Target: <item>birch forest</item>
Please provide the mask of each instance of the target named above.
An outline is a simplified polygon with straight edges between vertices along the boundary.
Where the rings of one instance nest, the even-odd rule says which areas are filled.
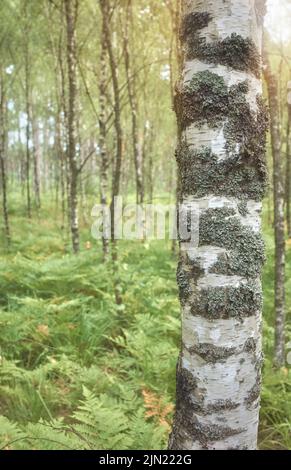
[[[0,450],[186,450],[291,450],[291,0],[0,0]]]

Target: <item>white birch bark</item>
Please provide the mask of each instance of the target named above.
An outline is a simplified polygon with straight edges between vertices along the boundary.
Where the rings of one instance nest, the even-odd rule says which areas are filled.
[[[176,151],[180,174],[182,203],[196,202],[200,209],[200,236],[199,247],[181,252],[178,274],[182,312],[182,348],[177,369],[177,403],[172,435],[169,444],[170,449],[193,450],[257,449],[257,441],[262,354],[261,341],[261,270],[264,260],[261,232],[261,203],[266,183],[264,152],[266,120],[261,100],[262,84],[260,76],[264,1],[250,0],[182,0],[181,40],[184,51],[184,60],[180,82],[177,87],[176,108],[182,143]]]

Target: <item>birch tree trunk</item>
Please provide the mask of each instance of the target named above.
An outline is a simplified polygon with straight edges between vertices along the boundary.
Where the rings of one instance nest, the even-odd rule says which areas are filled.
[[[170,10],[172,27],[172,33],[170,51],[169,61],[170,65],[170,76],[171,96],[172,106],[175,107],[175,76],[173,64],[174,60],[174,57],[180,70],[182,66],[182,57],[180,43],[177,32],[180,24],[181,8],[181,4],[180,0],[170,0],[168,5]],[[176,172],[176,189],[175,193],[176,199],[176,207],[178,207],[180,197],[179,194],[180,190],[179,185],[179,178],[177,178],[177,169]],[[176,255],[177,247],[177,241],[173,237],[171,250],[172,254]],[[178,127],[177,132],[177,141],[180,142],[180,133]]]
[[[65,154],[63,149],[62,134],[62,128],[60,107],[58,103],[58,110],[56,115],[55,120],[56,149],[58,157],[59,163],[60,174],[61,196],[62,218],[62,222],[61,227],[63,231],[65,225],[66,203],[66,197],[65,176],[66,172],[65,159]]]
[[[99,135],[100,165],[100,197],[101,203],[105,208],[107,205],[108,181],[108,169],[109,163],[108,159],[106,142],[107,132],[106,119],[107,121],[106,112],[106,98],[107,76],[107,69],[106,58],[107,54],[105,18],[103,16],[102,21],[101,42],[100,65],[99,94],[99,104],[100,108],[99,117]],[[109,250],[109,241],[107,236],[102,236],[103,254],[103,261],[108,260]],[[105,213],[104,215],[103,230],[107,223]]]
[[[270,113],[271,129],[271,139],[273,162],[273,186],[274,208],[275,247],[275,341],[274,362],[275,366],[280,367],[285,364],[285,223],[284,204],[285,200],[284,185],[283,159],[281,153],[280,113],[278,81],[271,69],[267,55],[265,52],[265,63],[264,72],[266,80],[268,92]]]
[[[291,238],[291,150],[290,141],[291,135],[290,131],[291,125],[291,81],[288,82],[287,92],[288,114],[287,130],[287,134],[286,139],[287,137],[286,158],[286,186],[285,190],[286,192],[285,196],[286,204],[287,226],[287,230],[288,238]]]
[[[143,161],[142,144],[139,135],[139,129],[138,118],[139,110],[136,89],[136,80],[131,63],[131,59],[129,51],[129,43],[130,45],[129,33],[130,27],[134,27],[133,26],[130,20],[132,17],[132,4],[131,0],[127,0],[124,39],[124,49],[125,67],[129,102],[131,111],[132,129],[132,136],[136,185],[136,200],[137,204],[142,204],[144,201],[144,188],[143,165]]]
[[[115,206],[114,202],[120,191],[124,144],[123,133],[123,129],[121,121],[121,101],[119,81],[119,74],[118,63],[115,56],[110,27],[110,21],[116,7],[116,4],[111,4],[110,0],[100,0],[100,6],[102,14],[106,44],[112,81],[112,85],[114,102],[113,106],[114,120],[114,124],[116,136],[116,153],[114,161],[112,184],[111,216],[112,222],[115,220]],[[117,306],[122,304],[121,289],[117,263],[118,259],[117,240],[115,237],[115,224],[111,223],[111,236],[112,240],[111,244],[112,248],[111,252],[114,270],[115,298]]]
[[[182,310],[182,348],[177,368],[177,394],[175,418],[169,445],[170,449],[203,450],[257,449],[262,356],[261,345],[261,319],[262,301],[261,272],[265,257],[261,229],[261,207],[267,184],[265,156],[265,138],[268,120],[262,100],[261,63],[262,31],[265,2],[254,0],[220,0],[212,1],[182,0],[182,21],[180,33],[184,55],[181,79],[176,91],[175,106],[181,138],[176,152],[179,170],[181,201],[186,204],[196,203],[199,208],[199,247],[181,250],[177,274]]]
[[[5,120],[6,114],[7,106],[4,87],[4,80],[3,76],[4,74],[2,68],[0,70],[0,165],[2,192],[2,204],[3,214],[4,230],[6,242],[9,247],[11,240],[9,218],[8,212],[7,191],[6,156],[7,142],[6,119]]]
[[[24,32],[24,50],[25,72],[25,97],[26,119],[26,187],[27,209],[27,214],[28,218],[31,218],[31,200],[30,177],[30,171],[31,161],[30,148],[30,144],[31,108],[31,104],[30,100],[31,96],[31,79],[30,66],[31,68],[30,59],[29,36],[29,26],[27,16],[27,1],[25,1],[24,10],[25,23]]]
[[[60,105],[59,109],[61,118],[60,125],[62,140],[62,144],[63,148],[68,149],[69,145],[68,129],[69,127],[68,108],[69,108],[66,97],[66,81],[65,66],[63,58],[62,49],[62,31],[59,38],[58,57],[58,63],[57,70],[59,70],[60,90]],[[65,187],[67,207],[67,234],[69,237],[69,233],[71,224],[71,200],[70,193],[71,179],[70,175],[69,166],[68,150],[66,150],[63,157],[64,169],[65,183]],[[63,20],[64,12],[62,8],[61,14],[62,22]]]
[[[35,116],[33,114],[32,119],[32,126],[33,148],[33,152],[34,174],[34,183],[35,201],[37,210],[41,209],[40,186],[40,167],[41,153],[40,138],[39,134],[40,132],[39,128],[39,124]]]
[[[74,253],[79,253],[79,232],[78,209],[78,165],[76,148],[77,136],[77,122],[76,118],[77,114],[77,60],[76,31],[76,20],[77,16],[78,0],[64,0],[67,30],[67,53],[68,75],[69,92],[68,109],[68,157],[70,172],[70,220],[72,243]]]
[[[111,73],[114,102],[113,106],[114,118],[114,124],[116,135],[116,154],[114,162],[112,189],[112,206],[111,210],[113,221],[114,219],[114,197],[118,196],[120,192],[121,172],[123,156],[123,130],[121,122],[121,101],[119,81],[119,71],[117,62],[114,53],[110,28],[110,16],[112,16],[114,9],[116,5],[112,7],[110,1],[100,0],[100,5],[102,13],[108,56]]]

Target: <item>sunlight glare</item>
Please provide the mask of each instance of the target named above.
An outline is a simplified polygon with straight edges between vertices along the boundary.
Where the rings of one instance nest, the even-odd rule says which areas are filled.
[[[291,14],[291,0],[268,0],[267,3],[268,11],[265,20],[265,24],[267,29],[273,38],[276,42],[285,43],[291,40],[291,30],[290,26]]]

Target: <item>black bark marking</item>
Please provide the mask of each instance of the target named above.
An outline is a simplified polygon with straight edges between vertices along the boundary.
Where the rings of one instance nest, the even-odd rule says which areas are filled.
[[[202,358],[205,362],[214,364],[218,362],[223,362],[233,355],[233,354],[237,353],[237,348],[233,347],[234,348],[219,347],[206,343],[202,343],[192,347],[188,349],[190,354],[196,354]]]
[[[186,42],[189,40],[194,41],[197,37],[197,32],[202,29],[208,26],[212,18],[210,14],[206,12],[200,12],[202,13],[193,12],[184,16],[181,23],[180,33],[180,37],[181,41]]]

